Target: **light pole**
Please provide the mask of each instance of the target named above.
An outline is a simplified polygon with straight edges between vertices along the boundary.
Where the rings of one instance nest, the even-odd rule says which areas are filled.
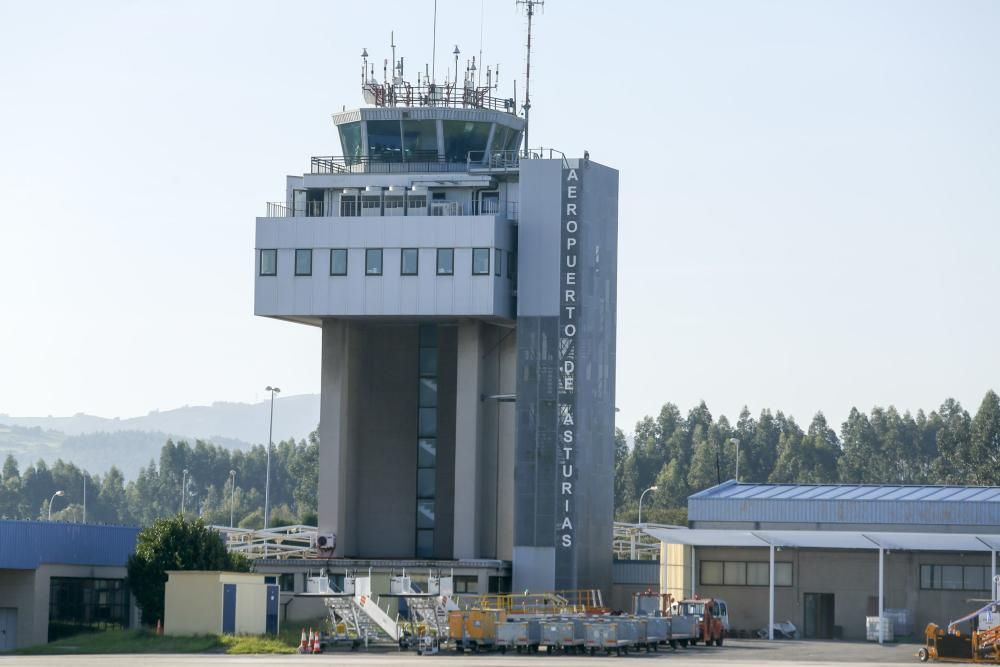
[[[263,523],[264,529],[267,529],[269,516],[269,490],[270,468],[270,459],[273,434],[273,418],[274,398],[276,393],[280,393],[280,388],[277,387],[267,386],[265,390],[271,393],[270,417],[269,422],[269,435],[267,444],[265,492],[265,501]]]
[[[186,480],[188,473],[188,469],[184,468],[182,475],[181,504],[180,514],[181,513],[182,518],[184,514],[186,491]]]
[[[65,495],[65,491],[61,490],[57,490],[51,497],[49,506],[48,511],[48,520],[51,521],[52,519],[52,505],[56,497],[61,497]]]
[[[655,485],[648,488],[640,495],[639,506],[639,511],[638,522],[641,526],[641,514],[643,497],[649,492],[658,490],[658,486]]]
[[[231,481],[231,516],[230,527],[233,528],[234,526],[234,519],[235,485],[236,471],[231,469],[230,473]]]
[[[731,438],[730,441],[735,444],[736,450],[735,480],[738,484],[739,480],[739,456],[740,440],[736,438]]]

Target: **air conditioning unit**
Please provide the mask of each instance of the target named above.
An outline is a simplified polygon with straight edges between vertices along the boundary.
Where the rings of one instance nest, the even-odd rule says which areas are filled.
[[[327,556],[332,555],[336,547],[336,535],[333,533],[320,533],[315,537],[314,546],[321,554]]]

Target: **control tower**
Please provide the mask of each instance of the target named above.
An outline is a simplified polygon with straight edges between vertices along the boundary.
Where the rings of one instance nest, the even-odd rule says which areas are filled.
[[[319,529],[335,547],[326,554],[339,562],[369,561],[414,567],[436,565],[488,573],[490,590],[611,589],[618,172],[587,158],[571,159],[556,151],[521,147],[527,124],[514,98],[497,97],[496,69],[477,74],[475,61],[443,83],[422,72],[411,82],[395,52],[379,78],[364,52],[360,85],[366,106],[333,115],[340,155],[313,157],[307,174],[287,177],[284,201],[268,204],[267,216],[256,219],[254,314],[322,328]]]

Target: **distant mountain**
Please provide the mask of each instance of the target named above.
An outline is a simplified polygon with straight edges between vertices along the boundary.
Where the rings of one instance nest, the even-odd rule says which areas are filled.
[[[264,401],[257,404],[217,402],[209,406],[187,406],[165,411],[154,411],[144,416],[123,419],[98,417],[79,413],[71,417],[12,417],[0,412],[0,424],[59,431],[67,435],[78,435],[87,433],[130,431],[155,431],[205,439],[217,437],[234,439],[252,443],[262,443],[267,439],[270,402]],[[303,439],[318,426],[319,418],[319,394],[307,394],[276,398],[274,409],[274,441],[292,438]]]
[[[117,465],[128,479],[134,479],[140,468],[159,457],[160,449],[167,439],[194,441],[199,439],[232,449],[248,449],[252,444],[266,442],[270,402],[254,404],[217,402],[210,406],[189,406],[127,419],[111,419],[81,414],[70,417],[11,417],[0,413],[0,461],[9,453],[14,455],[22,469],[40,459],[50,463],[60,458],[92,473],[104,473],[113,465]],[[319,425],[319,396],[314,394],[277,398],[274,407],[274,440],[303,439]]]

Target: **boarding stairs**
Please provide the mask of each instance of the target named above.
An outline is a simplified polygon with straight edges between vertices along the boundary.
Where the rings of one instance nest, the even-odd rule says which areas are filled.
[[[460,609],[454,598],[453,576],[443,577],[432,572],[428,578],[427,591],[420,590],[405,573],[400,576],[393,576],[390,580],[390,590],[391,594],[404,598],[410,611],[410,620],[412,625],[422,625],[427,632],[442,640],[447,639],[449,634],[448,613]]]
[[[348,635],[352,635],[364,641],[366,645],[371,641],[386,640],[396,642],[403,636],[399,623],[386,610],[381,607],[379,598],[371,594],[371,576],[357,576],[349,574],[345,578],[344,590],[342,595],[326,597],[326,605],[335,626],[341,624],[345,626]]]

